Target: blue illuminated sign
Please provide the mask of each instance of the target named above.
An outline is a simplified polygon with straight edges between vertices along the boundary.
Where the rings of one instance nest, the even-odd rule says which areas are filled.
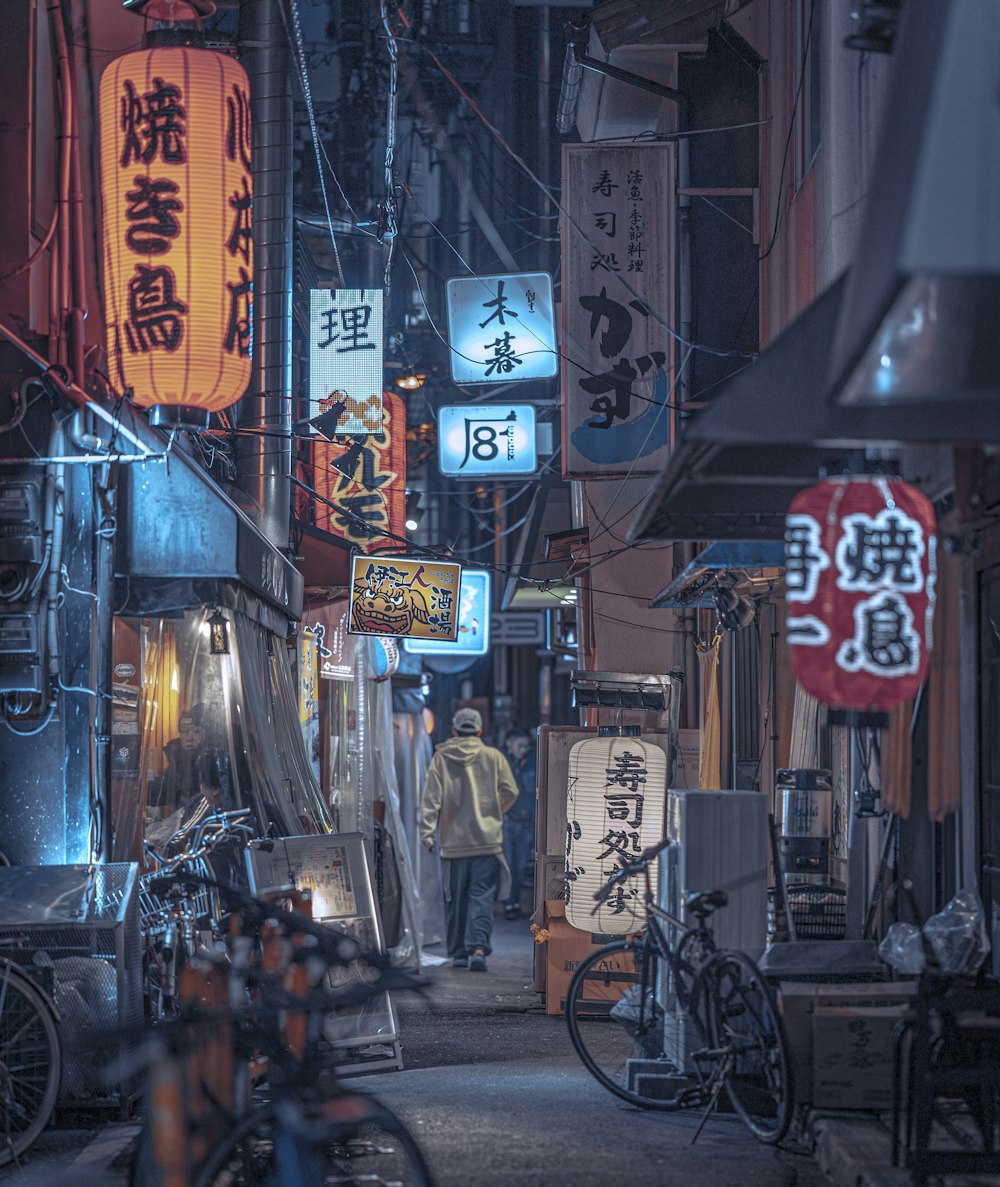
[[[490,608],[490,574],[485,571],[462,569],[457,637],[453,642],[411,637],[404,639],[404,646],[407,652],[419,655],[472,655],[477,656],[486,654],[489,644]]]
[[[444,406],[438,411],[438,460],[441,473],[449,476],[478,478],[492,476],[501,477],[533,474],[537,466],[536,423],[535,407],[529,404],[514,405],[466,405]]]
[[[454,381],[459,384],[508,383],[519,380],[551,378],[559,374],[551,276],[547,273],[518,274],[453,278],[447,282],[447,299],[451,370]]]

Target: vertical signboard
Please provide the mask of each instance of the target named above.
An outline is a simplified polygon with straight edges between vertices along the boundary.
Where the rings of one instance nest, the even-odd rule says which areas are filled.
[[[659,472],[666,462],[670,438],[672,286],[672,150],[666,145],[607,146],[600,143],[563,146],[563,191],[565,210],[562,229],[563,291],[563,476],[576,479],[647,475]]]
[[[380,431],[351,437],[337,435],[332,442],[317,441],[313,444],[314,488],[320,497],[315,504],[316,527],[350,541],[366,552],[392,545],[403,536],[405,527],[406,443],[406,410],[403,399],[385,391],[381,408],[382,423]]]
[[[455,383],[464,385],[550,378],[558,374],[558,354],[556,346],[552,281],[547,273],[518,274],[451,278],[447,284],[447,299],[451,373]]]
[[[310,418],[320,416],[335,404],[344,406],[337,432],[347,435],[378,433],[382,424],[383,361],[383,292],[375,289],[310,290],[309,387]]]

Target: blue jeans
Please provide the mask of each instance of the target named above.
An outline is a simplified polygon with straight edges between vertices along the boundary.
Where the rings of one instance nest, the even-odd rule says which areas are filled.
[[[534,821],[530,819],[522,821],[508,817],[504,821],[504,852],[511,876],[511,887],[505,906],[520,906],[520,894],[531,857],[534,843]]]
[[[488,955],[491,951],[492,912],[500,877],[500,860],[495,854],[461,858],[443,859],[448,957],[452,959],[466,958],[479,948]]]

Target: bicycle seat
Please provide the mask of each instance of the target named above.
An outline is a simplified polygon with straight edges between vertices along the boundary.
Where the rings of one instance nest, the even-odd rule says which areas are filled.
[[[702,922],[717,909],[727,905],[728,897],[725,891],[715,891],[695,894],[689,897],[686,904],[687,911],[696,916]]]

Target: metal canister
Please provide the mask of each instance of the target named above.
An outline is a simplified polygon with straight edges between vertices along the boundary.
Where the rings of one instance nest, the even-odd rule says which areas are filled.
[[[829,876],[830,864],[829,852],[832,818],[832,781],[830,771],[804,768],[778,770],[776,786],[781,804],[780,850],[785,879],[824,879]]]

